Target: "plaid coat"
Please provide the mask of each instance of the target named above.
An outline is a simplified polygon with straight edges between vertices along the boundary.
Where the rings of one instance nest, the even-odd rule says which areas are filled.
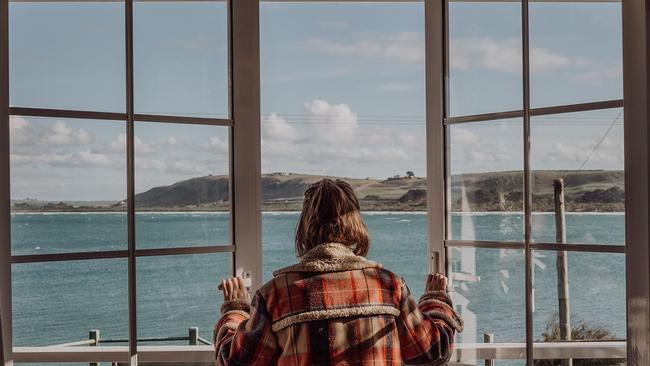
[[[453,309],[448,295],[440,291],[425,293],[417,304],[403,280],[377,263],[356,255],[343,244],[328,243],[317,246],[302,257],[300,263],[275,272],[272,280],[262,286],[254,295],[250,305],[236,301],[225,302],[222,308],[222,316],[215,326],[214,339],[217,365],[370,365],[374,366],[412,364],[440,365],[447,363],[452,351],[455,331],[462,331],[462,321]]]

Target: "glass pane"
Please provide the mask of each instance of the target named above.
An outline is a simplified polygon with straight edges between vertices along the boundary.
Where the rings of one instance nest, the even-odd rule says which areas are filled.
[[[25,264],[12,265],[13,339],[14,346],[46,346],[88,340],[90,330],[100,330],[100,339],[128,339],[127,259],[111,259]]]
[[[173,337],[188,337],[190,327],[199,327],[199,337],[211,342],[213,327],[218,319],[223,297],[217,286],[221,279],[232,277],[232,255],[227,253],[150,257],[140,257],[137,261],[138,340],[145,345],[188,345],[189,340],[184,340],[162,343],[147,340],[148,338]]]
[[[449,5],[449,90],[448,99],[450,116],[468,115],[521,109],[523,104],[522,94],[521,5],[517,2],[469,2],[451,1]]]
[[[134,1],[134,63],[135,113],[224,118],[228,116],[228,16],[227,1]]]
[[[626,336],[625,254],[574,252],[534,251],[534,280],[535,296],[534,319],[534,340],[541,342],[551,342],[563,340],[562,324],[569,324],[572,341],[584,341],[624,340]],[[560,321],[560,313],[569,315],[568,322]],[[567,266],[563,267],[563,255],[567,262]],[[565,285],[567,289],[566,296],[563,290]],[[561,309],[568,309],[568,312],[561,312]],[[564,308],[565,298],[568,306]],[[559,275],[566,272],[566,276]]]
[[[221,245],[230,243],[230,209],[229,196],[230,192],[228,127],[137,122],[135,127],[136,197],[136,239],[138,248],[153,248],[187,246]]]
[[[295,230],[304,192],[309,185],[325,177],[344,179],[353,186],[360,200],[364,216],[372,238],[370,257],[385,262],[386,266],[407,278],[413,292],[421,292],[426,268],[426,172],[424,64],[424,4],[403,2],[362,3],[358,2],[332,3],[296,3],[262,2],[260,6],[261,30],[262,134],[263,253],[265,278],[269,278],[272,270],[296,261],[294,243]],[[406,243],[403,257],[395,258],[391,251],[397,242]]]
[[[125,165],[126,161],[125,122],[11,116],[10,122],[11,199],[12,203],[12,254],[35,254],[126,249],[126,218],[124,201],[126,197]]]
[[[623,98],[622,36],[621,2],[530,2],[530,21],[531,103],[533,107],[569,104]]]
[[[460,240],[523,241],[523,157],[522,131],[523,125],[521,119],[503,120],[452,125],[448,127],[449,151],[450,198],[451,226],[451,239]]]
[[[538,242],[556,242],[555,195],[554,182],[558,179],[563,179],[566,242],[571,243],[602,244],[625,244],[624,134],[622,109],[605,110],[536,117],[531,118],[531,163],[533,179],[533,224],[532,238]]]
[[[448,247],[452,297],[455,307],[463,317],[465,324],[465,330],[457,336],[458,344],[484,343],[484,334],[492,334],[494,343],[525,342],[525,260],[523,250],[495,249],[485,249],[465,247]],[[468,354],[466,359],[461,360],[463,364],[480,365],[485,364]],[[513,360],[512,363],[503,363],[510,365],[521,365],[521,361]]]
[[[103,2],[18,2],[10,1],[9,39],[10,47],[10,104],[19,107],[66,109],[125,112],[125,48],[124,3],[119,1]]]

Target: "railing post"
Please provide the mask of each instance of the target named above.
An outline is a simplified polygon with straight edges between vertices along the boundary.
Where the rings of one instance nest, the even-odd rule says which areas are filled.
[[[89,344],[89,346],[91,346],[95,347],[99,346],[100,338],[100,331],[98,330],[90,330],[89,333],[89,340],[91,340],[95,342]],[[100,364],[96,362],[92,362],[88,365],[91,366],[100,366]]]
[[[558,301],[559,309],[559,320],[558,324],[561,341],[567,341],[572,339],[571,331],[570,304],[568,269],[568,255],[566,251],[557,251],[556,256]],[[562,244],[566,243],[566,229],[565,208],[564,185],[563,179],[554,179],[554,186],[555,214],[556,238],[556,244]],[[572,359],[566,359],[561,362],[562,366],[572,366]]]
[[[189,345],[193,346],[198,345],[199,332],[199,328],[197,327],[190,327],[189,330]]]
[[[492,333],[484,333],[484,343],[494,343],[494,334]],[[485,362],[485,366],[495,366],[495,361],[492,359],[486,359]]]

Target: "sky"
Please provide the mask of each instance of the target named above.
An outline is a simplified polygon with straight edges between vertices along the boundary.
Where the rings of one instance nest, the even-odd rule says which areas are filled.
[[[420,3],[261,3],[262,169],[265,173],[281,171],[353,177],[383,178],[411,170],[418,176],[425,176],[424,5]],[[120,2],[10,3],[10,103],[14,106],[124,112],[124,8]],[[134,9],[134,76],[136,113],[218,117],[228,116],[226,7],[224,2],[136,2]],[[51,200],[117,200],[125,198],[125,122],[22,117],[11,117],[12,197]],[[530,3],[531,106],[539,107],[622,98],[621,24],[620,3]],[[454,116],[521,109],[522,97],[520,6],[515,3],[452,3],[450,9],[449,113]],[[136,192],[196,176],[228,174],[228,128],[222,127],[136,122]],[[531,155],[533,169],[623,169],[623,117],[619,109],[532,118]],[[523,169],[522,119],[456,125],[449,128],[450,169],[452,174]]]

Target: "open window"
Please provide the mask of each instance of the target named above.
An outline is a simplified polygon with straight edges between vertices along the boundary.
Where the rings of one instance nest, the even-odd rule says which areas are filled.
[[[624,361],[628,344],[638,353],[647,352],[647,296],[647,282],[630,282],[629,271],[647,268],[647,113],[635,107],[648,101],[638,96],[645,70],[638,69],[640,23],[628,20],[647,11],[619,1],[467,1],[455,0],[373,1],[139,0],[113,1],[0,0],[0,315],[4,361],[15,364],[84,364],[213,363],[212,329],[221,299],[216,289],[218,279],[236,274],[249,278],[253,290],[270,277],[272,270],[294,261],[293,235],[304,189],[320,177],[344,178],[355,186],[373,241],[370,256],[405,277],[415,295],[422,293],[425,273],[438,268],[449,274],[454,304],[465,320],[465,332],[459,335],[452,361],[464,364],[547,365],[573,360]],[[627,39],[625,112],[623,97],[622,38]],[[627,19],[624,25],[620,8],[627,6]],[[563,210],[555,210],[561,196]]]

